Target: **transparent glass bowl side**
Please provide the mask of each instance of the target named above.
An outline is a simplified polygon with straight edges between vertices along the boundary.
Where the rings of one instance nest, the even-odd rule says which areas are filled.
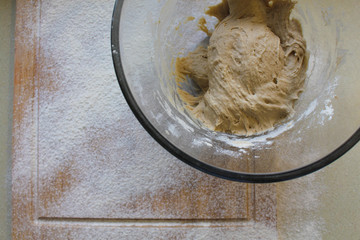
[[[301,176],[317,170],[332,162],[351,148],[359,139],[360,111],[352,111],[360,102],[360,98],[355,96],[360,86],[356,79],[346,75],[349,68],[358,73],[356,63],[349,62],[347,48],[355,43],[349,43],[341,38],[342,34],[350,32],[355,29],[342,28],[342,17],[324,17],[323,9],[330,9],[328,5],[306,1],[300,1],[293,14],[303,23],[304,36],[307,40],[310,54],[309,67],[309,75],[305,91],[296,107],[297,113],[294,117],[295,121],[284,124],[268,134],[248,138],[244,137],[235,137],[209,131],[194,122],[186,113],[176,93],[176,85],[172,74],[174,58],[193,49],[202,33],[197,28],[196,23],[184,23],[186,18],[190,16],[198,17],[203,16],[203,9],[212,4],[208,2],[192,6],[193,1],[117,1],[115,5],[112,26],[112,47],[114,63],[120,86],[132,110],[147,131],[164,147],[181,160],[202,171],[227,179],[248,182],[270,182],[286,180]],[[347,124],[340,128],[339,123]]]

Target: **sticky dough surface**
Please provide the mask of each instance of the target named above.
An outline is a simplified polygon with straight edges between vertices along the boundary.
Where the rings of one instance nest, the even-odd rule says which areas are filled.
[[[193,80],[201,89],[198,94],[192,94],[179,87],[179,94],[186,103],[192,114],[212,130],[235,134],[250,135],[271,129],[276,125],[293,114],[294,104],[303,88],[306,68],[306,45],[302,35],[301,27],[298,21],[288,19],[295,3],[288,0],[269,1],[261,0],[225,0],[220,4],[210,8],[207,13],[217,17],[219,22],[211,36],[207,47],[199,47],[185,57],[176,59],[176,72],[179,82],[187,81],[186,75]]]

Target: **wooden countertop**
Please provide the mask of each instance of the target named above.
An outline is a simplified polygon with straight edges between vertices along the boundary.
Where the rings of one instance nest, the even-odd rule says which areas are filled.
[[[13,239],[109,239],[114,237],[124,239],[157,238],[175,239],[181,236],[201,236],[208,239],[222,232],[227,236],[276,236],[276,196],[275,185],[254,185],[231,182],[209,176],[195,170],[176,159],[159,146],[136,121],[123,98],[113,70],[110,49],[110,27],[113,2],[81,1],[83,2],[37,0],[33,1],[17,0],[16,32],[13,152]]]

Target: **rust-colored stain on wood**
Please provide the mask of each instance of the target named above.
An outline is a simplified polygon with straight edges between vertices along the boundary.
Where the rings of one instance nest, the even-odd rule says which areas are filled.
[[[77,181],[76,176],[76,172],[72,171],[73,162],[68,162],[63,166],[55,171],[52,177],[49,181],[44,182],[44,185],[40,187],[42,190],[38,192],[39,196],[38,202],[45,208],[48,208],[49,205],[54,204],[60,199],[62,195],[70,189],[72,185],[76,184]]]

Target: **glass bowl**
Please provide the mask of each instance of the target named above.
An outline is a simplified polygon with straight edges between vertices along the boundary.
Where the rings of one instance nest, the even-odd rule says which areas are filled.
[[[348,0],[340,2],[336,0],[299,0],[290,16],[300,20],[309,55],[308,68],[304,91],[295,105],[295,115],[273,129],[261,134],[248,137],[211,131],[190,116],[177,93],[174,72],[175,68],[174,63],[177,57],[184,56],[191,51],[201,42],[207,41],[207,35],[198,28],[198,20],[202,17],[206,18],[210,30],[218,21],[204,13],[207,7],[217,4],[219,0],[200,1],[186,0],[117,0],[113,12],[111,39],[113,60],[120,87],[131,109],[142,125],[158,143],[179,159],[193,167],[206,173],[229,180],[256,183],[266,183],[282,181],[300,177],[320,169],[338,159],[360,140],[360,80],[360,66],[357,61],[360,54],[358,35],[360,25],[357,8],[358,4],[357,0]]]

